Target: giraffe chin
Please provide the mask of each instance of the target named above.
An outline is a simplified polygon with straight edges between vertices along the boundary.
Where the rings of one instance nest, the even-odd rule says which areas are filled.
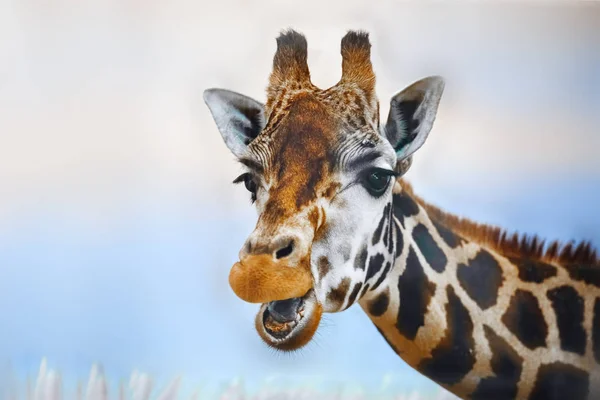
[[[322,314],[322,307],[317,301],[313,290],[311,289],[303,297],[299,298],[289,299],[284,301],[294,308],[285,320],[281,319],[281,315],[275,314],[273,306],[274,302],[262,304],[260,309],[255,318],[255,327],[259,335],[266,344],[275,349],[283,351],[292,351],[297,350],[308,344],[314,335],[319,325]]]

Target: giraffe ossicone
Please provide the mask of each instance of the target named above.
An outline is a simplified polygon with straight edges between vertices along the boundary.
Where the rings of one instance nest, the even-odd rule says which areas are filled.
[[[256,331],[267,344],[279,350],[297,350],[309,342],[318,328],[322,313],[340,312],[358,302],[394,351],[413,368],[460,397],[482,399],[592,399],[600,393],[600,261],[589,243],[562,246],[555,242],[546,249],[538,239],[509,235],[497,228],[479,224],[448,214],[420,199],[401,176],[411,167],[413,155],[422,147],[432,129],[444,87],[444,79],[434,75],[417,81],[392,96],[387,120],[380,122],[368,33],[350,31],[341,39],[342,73],[338,84],[324,90],[312,84],[307,62],[308,48],[304,35],[289,29],[278,37],[265,103],[226,89],[207,89],[203,96],[225,144],[247,170],[233,182],[244,184],[259,214],[256,225],[239,252],[239,261],[232,266],[228,280],[235,294],[244,301],[261,304],[255,320]]]

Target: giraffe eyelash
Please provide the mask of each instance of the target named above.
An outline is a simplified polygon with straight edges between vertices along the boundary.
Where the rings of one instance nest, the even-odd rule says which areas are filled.
[[[256,194],[258,187],[258,186],[254,180],[252,174],[248,173],[244,173],[236,178],[232,183],[235,184],[244,183],[246,188],[251,194],[251,204],[254,204],[256,200],[257,199]],[[254,184],[253,188],[249,187],[249,183],[248,178],[250,178],[252,183]]]
[[[383,168],[374,167],[369,169],[366,171],[373,172],[377,172],[381,173],[385,175],[392,176],[396,178],[397,178],[401,175],[397,172],[392,170],[390,170]]]
[[[238,184],[244,182],[246,176],[250,174],[248,173],[244,173],[239,176],[232,181],[233,184]]]

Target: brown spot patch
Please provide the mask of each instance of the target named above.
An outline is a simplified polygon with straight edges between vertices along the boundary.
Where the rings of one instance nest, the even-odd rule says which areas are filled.
[[[532,350],[538,347],[544,347],[546,344],[546,339],[548,332],[548,327],[540,308],[538,300],[533,293],[523,290],[517,290],[511,300],[508,308],[502,318],[502,321],[506,326],[522,343],[525,346]]]
[[[444,241],[450,248],[455,248],[462,244],[465,241],[461,237],[450,230],[436,221],[432,221],[432,222],[440,236]]]
[[[483,378],[472,395],[473,400],[492,400],[511,399],[515,398],[518,390],[518,384],[522,370],[523,358],[502,338],[498,335],[489,327],[484,325],[484,331],[492,354],[491,363],[492,370],[496,376]]]
[[[572,279],[584,282],[589,285],[593,285],[600,289],[600,267],[598,266],[582,264],[573,264],[568,266],[568,270],[569,274]]]
[[[390,214],[388,224],[388,231],[389,239],[387,245],[387,249],[389,254],[394,254],[395,236],[396,235],[397,235],[396,229],[398,228],[394,225],[396,225],[393,220],[393,215],[391,211],[391,206],[390,209]]]
[[[545,280],[557,275],[557,268],[547,263],[536,260],[528,259],[519,259],[515,257],[511,257],[510,260],[513,264],[517,266],[519,273],[519,278],[525,282],[541,283]]]
[[[387,204],[385,207],[380,220],[377,227],[374,232],[372,239],[372,244],[375,245],[380,242],[383,229],[385,225],[387,218],[390,205],[391,204]]]
[[[378,253],[373,256],[370,257],[367,271],[365,279],[365,283],[367,281],[376,275],[381,269],[383,265],[383,263],[385,259],[383,254],[379,253]]]
[[[354,285],[354,286],[348,300],[348,304],[346,305],[346,309],[353,305],[362,287],[362,282],[359,282]]]
[[[418,366],[418,370],[431,379],[439,383],[449,385],[455,384],[461,381],[468,372],[472,369],[475,362],[475,357],[473,354],[474,345],[473,330],[473,322],[468,311],[456,294],[452,286],[447,286],[447,296],[448,300],[445,307],[447,322],[447,327],[444,337],[439,344],[431,353],[431,357],[423,360]]]
[[[503,282],[503,275],[502,270],[497,260],[487,251],[482,249],[477,254],[474,258],[469,261],[468,265],[463,264],[459,264],[457,268],[457,277],[461,285],[467,293],[476,303],[483,310],[493,306],[496,304],[498,292]]]
[[[593,311],[592,334],[592,339],[593,353],[596,361],[600,364],[600,298],[596,298],[595,301]]]
[[[365,270],[367,261],[368,254],[367,245],[365,244],[357,255],[354,261],[354,268],[357,269]]]
[[[529,397],[530,400],[553,400],[576,399],[587,399],[589,391],[589,377],[588,373],[571,365],[559,362],[543,365],[539,368],[534,387]]]
[[[365,284],[362,291],[360,295],[360,299],[361,298],[366,294],[366,292],[369,290],[370,286],[367,282],[367,284]]]
[[[318,267],[319,277],[322,278],[330,271],[331,267],[331,265],[329,261],[326,256],[320,256],[318,260]]]
[[[548,291],[547,296],[550,301],[556,316],[560,342],[562,350],[576,353],[581,355],[585,354],[587,335],[583,326],[584,320],[584,300],[573,287],[565,285]]]
[[[387,277],[388,274],[391,269],[392,264],[388,261],[383,271],[380,276],[376,282],[373,286],[373,290],[377,289],[384,281]]]
[[[381,292],[377,297],[370,302],[368,308],[370,314],[376,317],[383,315],[387,310],[390,302],[389,295],[389,289],[386,288],[385,291]]]
[[[419,208],[416,202],[412,198],[409,194],[403,190],[399,193],[394,193],[393,198],[393,208],[395,216],[404,228],[404,219],[418,214]]]
[[[447,263],[447,258],[443,251],[437,244],[428,230],[426,226],[421,223],[413,228],[412,235],[413,239],[416,243],[427,262],[435,271],[440,273],[444,271]]]
[[[332,289],[327,295],[327,301],[334,305],[336,309],[341,309],[345,300],[347,293],[348,293],[351,281],[350,278],[343,278],[343,279],[337,288]]]
[[[425,317],[431,298],[435,294],[436,285],[428,279],[412,247],[410,247],[406,263],[406,269],[399,278],[398,283],[398,287],[400,299],[399,311],[396,326],[399,332],[409,340],[414,340],[419,329],[425,322]]]
[[[403,233],[400,228],[398,224],[394,222],[396,234],[395,235],[395,240],[396,238],[395,245],[395,258],[397,258],[401,255],[403,248],[404,244],[404,240]]]
[[[345,244],[341,246],[340,251],[341,254],[343,258],[344,263],[349,261],[351,256],[352,246],[351,248],[350,244]]]

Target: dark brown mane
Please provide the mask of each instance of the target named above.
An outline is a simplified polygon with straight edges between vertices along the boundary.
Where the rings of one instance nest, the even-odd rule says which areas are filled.
[[[400,179],[400,184],[405,191],[426,210],[430,218],[465,238],[490,247],[507,257],[526,258],[565,265],[583,264],[600,266],[600,260],[590,242],[584,241],[578,243],[572,242],[564,244],[554,240],[545,250],[545,241],[536,236],[521,235],[516,232],[511,234],[499,227],[477,223],[471,220],[448,213],[428,203],[414,193],[412,186],[405,179]]]

